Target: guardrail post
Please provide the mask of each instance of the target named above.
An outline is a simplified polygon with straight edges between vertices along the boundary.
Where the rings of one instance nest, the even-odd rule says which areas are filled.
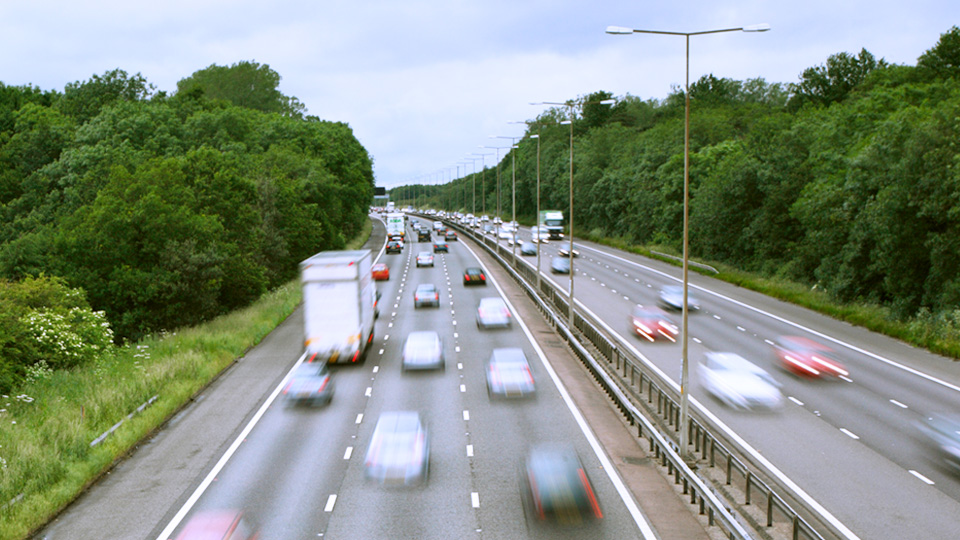
[[[746,482],[745,489],[745,505],[751,505],[751,491],[752,477],[752,473],[748,470],[745,475]]]
[[[774,501],[772,490],[768,490],[767,497],[767,519],[766,526],[770,528],[773,524],[773,499]]]

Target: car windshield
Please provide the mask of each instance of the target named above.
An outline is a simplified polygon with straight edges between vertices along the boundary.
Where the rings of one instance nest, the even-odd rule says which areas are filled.
[[[416,293],[419,294],[431,294],[436,292],[436,289],[434,285],[429,285],[423,284],[417,286]]]

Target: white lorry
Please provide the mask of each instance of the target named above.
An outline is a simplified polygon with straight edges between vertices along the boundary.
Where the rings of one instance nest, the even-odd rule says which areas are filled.
[[[404,219],[404,213],[388,213],[386,216],[386,230],[387,238],[398,236],[404,238],[405,234]]]
[[[302,262],[300,266],[303,291],[305,342],[307,357],[310,361],[337,363],[357,363],[363,361],[367,350],[373,341],[376,293],[371,273],[371,255],[369,250],[321,252]]]
[[[558,240],[563,238],[563,214],[561,211],[553,210],[540,211],[539,222],[539,227],[545,227],[549,235],[549,240]]]

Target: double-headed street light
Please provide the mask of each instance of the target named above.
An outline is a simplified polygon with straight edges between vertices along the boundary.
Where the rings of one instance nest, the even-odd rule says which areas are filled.
[[[605,33],[617,35],[640,33],[684,36],[686,41],[685,109],[684,130],[684,192],[683,215],[683,258],[682,275],[683,279],[682,294],[682,346],[680,396],[681,405],[680,418],[680,456],[685,459],[689,456],[688,447],[689,374],[688,359],[688,236],[689,201],[689,128],[690,106],[689,79],[689,50],[690,36],[740,31],[747,32],[764,32],[770,30],[769,24],[758,24],[743,27],[692,32],[653,31],[614,26],[608,26]]]
[[[512,243],[513,264],[516,266],[516,245],[518,224],[516,220],[516,171],[515,164],[516,152],[513,151],[519,148],[516,143],[522,137],[500,136],[490,136],[490,138],[502,138],[511,140],[512,174],[512,210],[511,225],[513,238]]]
[[[471,155],[477,156],[481,159],[482,163],[482,169],[481,178],[482,182],[481,197],[482,208],[481,212],[485,215],[486,214],[485,205],[486,192],[485,191],[485,157],[493,154],[490,153],[471,153]]]
[[[569,265],[569,287],[568,310],[568,325],[571,332],[575,330],[574,305],[574,272],[573,255],[574,251],[573,240],[573,234],[574,218],[573,213],[574,207],[573,140],[574,101],[562,102],[545,102],[531,103],[531,105],[540,105],[563,106],[569,107],[570,119],[559,123],[564,124],[570,123],[570,164],[569,169],[570,173],[569,184],[569,253],[568,257]],[[592,104],[596,103],[606,105],[611,105],[616,103],[616,99],[607,99],[598,101],[581,103],[581,105]]]

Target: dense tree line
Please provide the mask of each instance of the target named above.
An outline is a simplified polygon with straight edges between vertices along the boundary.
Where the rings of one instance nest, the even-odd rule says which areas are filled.
[[[696,257],[823,288],[841,301],[881,303],[900,317],[957,310],[960,299],[960,85],[960,29],[953,27],[912,66],[889,64],[863,49],[857,54],[839,53],[828,58],[825,64],[805,70],[795,84],[769,83],[761,79],[737,81],[706,76],[691,85],[691,252]],[[571,106],[550,110],[532,122],[517,151],[517,214],[532,222],[536,206],[537,140],[528,136],[539,132],[542,208],[568,209],[570,127],[556,125],[573,111],[575,221],[580,232],[620,238],[634,244],[680,246],[682,235],[683,129],[683,90],[678,88],[664,100],[644,100],[628,95],[611,108],[583,103],[609,98],[610,93],[600,92],[571,101]],[[471,175],[426,194],[428,203],[470,211]],[[503,210],[510,214],[510,168],[513,155],[501,160]],[[490,185],[491,167],[483,196],[488,210],[496,207],[496,194]]]
[[[55,302],[51,309],[103,311],[117,339],[136,339],[144,334],[191,325],[252,302],[265,291],[297,275],[297,262],[320,250],[339,248],[362,227],[373,192],[372,160],[347,125],[303,116],[303,105],[278,91],[279,76],[267,66],[243,62],[230,67],[209,66],[180,81],[175,95],[158,92],[141,76],[115,70],[67,85],[63,92],[43,91],[32,86],[0,86],[0,301],[8,306],[0,311],[0,387],[6,388],[41,357],[16,344],[25,331],[27,312],[45,308],[30,298],[80,298]],[[25,293],[22,288],[61,291],[38,296]]]

